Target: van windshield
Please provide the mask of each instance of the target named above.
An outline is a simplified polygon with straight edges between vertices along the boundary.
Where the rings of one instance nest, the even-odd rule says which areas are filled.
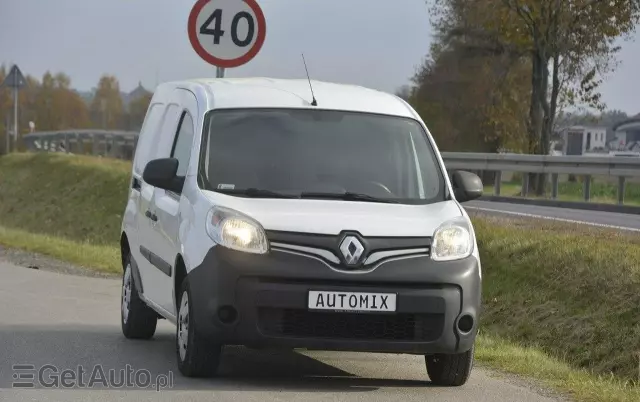
[[[413,119],[365,113],[312,109],[236,109],[210,111],[205,118],[198,182],[205,189],[240,196],[343,199],[416,204],[425,204],[444,200],[445,189],[443,176],[431,145],[422,126]],[[347,193],[356,197],[344,197]]]

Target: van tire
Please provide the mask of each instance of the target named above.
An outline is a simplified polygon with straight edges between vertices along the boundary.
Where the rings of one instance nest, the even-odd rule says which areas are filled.
[[[434,385],[441,386],[460,386],[465,384],[470,376],[472,370],[474,358],[474,353],[475,345],[469,351],[457,354],[437,354],[425,356],[426,367],[429,377]]]
[[[121,325],[122,331],[125,337],[131,339],[151,339],[155,333],[158,319],[157,313],[148,306],[139,296],[130,259],[130,254],[125,257],[121,289]]]
[[[198,331],[196,322],[192,319],[195,306],[191,301],[193,301],[188,275],[182,282],[178,296],[177,304],[178,308],[176,319],[176,353],[179,371],[186,377],[211,377],[216,374],[219,364],[221,356],[222,346],[201,335]],[[184,333],[186,333],[186,342],[184,339]]]

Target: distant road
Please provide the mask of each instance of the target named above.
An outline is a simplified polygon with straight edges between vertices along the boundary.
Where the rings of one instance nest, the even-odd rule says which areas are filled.
[[[482,201],[472,201],[462,205],[470,212],[480,212],[490,214],[505,215],[530,218],[545,219],[590,225],[620,230],[629,231],[640,232],[640,215],[616,213],[596,211],[580,210],[565,208],[538,206],[496,202]]]
[[[119,321],[120,280],[65,275],[49,271],[18,267],[0,260],[0,380],[0,401],[133,401],[232,401],[236,402],[263,401],[362,401],[479,402],[550,402],[559,400],[513,377],[503,377],[479,367],[475,368],[467,385],[459,388],[442,388],[429,385],[423,359],[417,356],[322,352],[262,351],[234,348],[225,350],[219,379],[188,379],[180,375],[175,364],[174,327],[164,321],[160,321],[155,339],[148,341],[127,341],[121,333]],[[173,373],[173,387],[167,387],[159,393],[151,388],[119,390],[98,385],[98,389],[80,388],[71,376],[70,389],[47,389],[40,386],[29,390],[11,388],[16,374],[12,369],[12,364],[34,364],[38,369],[50,364],[60,371],[80,367],[84,373],[82,383],[87,384],[96,365],[101,365],[106,376],[110,370],[123,370],[130,364],[134,371],[145,369],[153,381]],[[49,382],[55,380],[52,366],[45,371],[44,381]]]

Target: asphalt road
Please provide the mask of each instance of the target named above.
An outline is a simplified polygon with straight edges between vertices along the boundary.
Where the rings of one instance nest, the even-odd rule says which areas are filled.
[[[19,267],[0,260],[0,401],[130,401],[149,400],[212,401],[260,401],[264,400],[295,401],[331,400],[360,401],[388,400],[419,401],[529,402],[558,401],[549,394],[526,383],[476,367],[467,385],[459,388],[441,388],[430,386],[421,357],[409,356],[316,352],[271,352],[229,347],[224,353],[220,377],[206,380],[182,378],[177,370],[174,348],[174,326],[162,320],[152,341],[129,341],[121,335],[119,320],[119,280],[68,275],[56,272]],[[126,369],[128,364],[143,385],[149,381],[147,389],[132,385],[125,389],[98,382],[90,389],[86,388],[90,380],[109,379],[109,370],[117,372]],[[29,373],[35,377],[35,389],[15,389],[14,381],[34,384],[34,380],[24,379]],[[60,384],[52,389],[45,385],[66,377],[69,389]],[[68,372],[67,377],[60,376],[63,369],[78,372],[78,367],[83,371],[82,382],[84,389],[78,382],[81,375]],[[33,369],[13,370],[15,364],[33,365]],[[157,383],[167,384],[158,394],[153,385]],[[40,368],[43,375],[43,384],[38,381]],[[114,381],[123,378],[116,374]]]
[[[467,203],[463,204],[468,212],[480,212],[490,214],[542,219],[546,219],[597,226],[627,231],[640,232],[640,215],[604,212],[563,208],[506,203],[483,201],[472,201]]]

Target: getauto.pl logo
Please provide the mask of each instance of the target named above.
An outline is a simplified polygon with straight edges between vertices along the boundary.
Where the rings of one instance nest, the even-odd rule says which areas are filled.
[[[39,387],[44,388],[58,389],[81,388],[134,388],[153,389],[157,391],[164,389],[172,388],[174,384],[174,375],[171,370],[166,374],[158,374],[154,375],[147,369],[134,369],[129,363],[123,369],[105,368],[98,363],[90,368],[79,365],[73,368],[62,369],[52,364],[46,364],[38,367],[32,364],[17,364],[12,366],[13,372],[13,388],[22,388],[26,389]]]

